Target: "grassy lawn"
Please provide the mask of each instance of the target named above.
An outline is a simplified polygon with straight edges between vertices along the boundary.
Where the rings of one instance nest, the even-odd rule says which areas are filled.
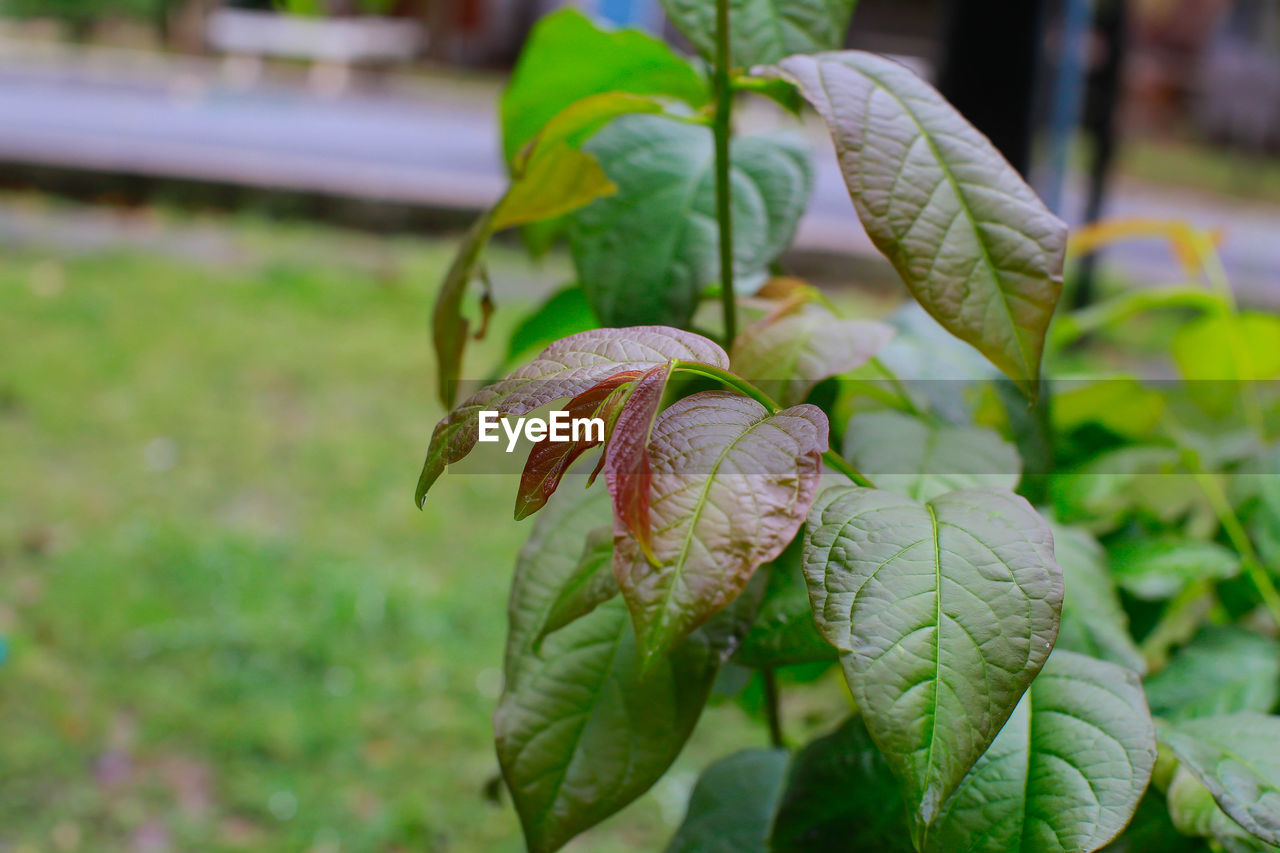
[[[510,804],[492,805],[482,793],[496,771],[488,724],[500,685],[505,596],[513,559],[530,525],[507,521],[515,481],[507,475],[457,476],[440,483],[425,514],[412,508],[412,484],[435,419],[427,329],[430,297],[449,255],[448,243],[361,240],[362,251],[377,245],[374,264],[346,252],[343,234],[262,224],[228,226],[246,252],[233,263],[211,264],[128,250],[77,256],[7,252],[0,260],[0,715],[0,851],[268,850],[273,851],[517,851],[520,833]],[[735,705],[712,708],[670,780],[575,848],[595,851],[659,849],[699,768],[733,744],[759,740]],[[519,315],[519,298],[504,303],[500,326]],[[488,343],[476,368],[490,367],[498,344]],[[494,278],[510,279],[499,251]]]

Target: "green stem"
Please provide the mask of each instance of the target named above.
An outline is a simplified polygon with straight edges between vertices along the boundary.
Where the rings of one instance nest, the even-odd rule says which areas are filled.
[[[673,370],[698,375],[715,380],[757,401],[771,413],[777,414],[782,408],[770,396],[750,382],[728,371],[711,365],[695,362],[676,361],[673,366]],[[867,488],[874,488],[873,483],[846,460],[833,450],[827,450],[823,455],[823,459],[830,467],[844,475],[857,485]]]
[[[1263,603],[1278,627],[1280,627],[1280,593],[1266,569],[1216,476],[1202,472],[1196,472],[1194,476],[1216,514],[1228,538],[1242,558],[1242,567],[1257,590]]]
[[[726,348],[730,347],[736,337],[736,312],[733,267],[733,236],[730,177],[730,140],[732,129],[733,94],[730,77],[730,47],[729,0],[716,0],[716,58],[714,74],[714,84],[716,101],[713,128],[715,148],[716,195],[721,275],[721,297]]]
[[[771,744],[774,748],[785,748],[785,740],[782,727],[781,718],[779,693],[775,671],[771,668],[765,668],[761,672],[763,678],[764,696],[764,708],[768,724]]]

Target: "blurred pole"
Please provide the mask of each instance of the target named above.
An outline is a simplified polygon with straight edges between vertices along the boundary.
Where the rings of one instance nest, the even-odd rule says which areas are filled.
[[[1093,14],[1093,0],[1065,0],[1052,98],[1050,106],[1050,149],[1048,162],[1041,185],[1041,194],[1047,206],[1056,214],[1063,216],[1063,188],[1070,165],[1072,146],[1080,118],[1085,78],[1088,67],[1089,39]]]
[[[1084,107],[1083,130],[1090,143],[1089,182],[1083,220],[1089,224],[1101,218],[1118,142],[1117,116],[1122,92],[1123,72],[1128,43],[1128,27],[1127,0],[1100,0],[1095,17],[1094,27],[1102,52],[1098,62],[1090,69]],[[1077,308],[1089,305],[1094,297],[1097,253],[1084,257],[1078,267],[1074,290],[1073,303]]]
[[[942,54],[938,77],[939,89],[978,129],[985,133],[1016,169],[1025,176],[1030,168],[1036,83],[1048,0],[948,0],[945,16]]]

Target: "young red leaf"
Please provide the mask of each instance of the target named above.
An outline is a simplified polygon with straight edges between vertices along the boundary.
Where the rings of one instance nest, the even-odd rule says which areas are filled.
[[[549,435],[533,445],[524,469],[516,498],[515,517],[519,521],[540,510],[557,488],[564,474],[582,454],[601,443],[591,438],[588,430],[587,438],[568,442],[552,441]],[[564,409],[572,419],[603,417],[626,398],[625,386],[643,375],[638,371],[624,371],[608,378],[572,400]]]
[[[643,370],[674,360],[701,362],[727,370],[729,358],[717,344],[701,336],[665,326],[642,326],[619,329],[596,329],[565,338],[549,346],[537,359],[504,379],[477,392],[436,425],[416,490],[416,502],[421,508],[427,492],[448,464],[460,461],[476,446],[479,430],[479,413],[484,410],[498,411],[502,416],[519,416],[548,403],[581,394],[608,377],[624,371]]]
[[[821,454],[827,449],[828,421],[816,406],[803,405],[772,414],[758,403],[737,393],[702,392],[678,401],[656,418],[648,448],[650,475],[649,499],[651,560],[615,513],[614,571],[633,618],[640,654],[648,665],[732,601],[741,592],[760,565],[776,558],[794,537],[814,499],[821,472]]]
[[[649,497],[651,474],[648,453],[650,435],[673,365],[669,363],[650,369],[637,382],[626,404],[620,412],[603,462],[606,481],[613,502],[615,518],[631,532],[645,555],[652,557],[650,538],[650,506]]]

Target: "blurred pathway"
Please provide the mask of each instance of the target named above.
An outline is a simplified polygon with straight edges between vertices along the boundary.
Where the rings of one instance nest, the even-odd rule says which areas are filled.
[[[459,81],[412,87],[397,81],[380,90],[324,95],[299,85],[264,84],[244,65],[186,60],[170,63],[155,58],[129,67],[67,55],[41,57],[28,51],[5,50],[0,58],[0,162],[305,191],[435,208],[478,210],[498,196],[503,182],[492,86]],[[1236,287],[1247,300],[1280,305],[1280,208],[1124,182],[1115,189],[1110,215],[1171,217],[1222,229],[1227,235],[1223,256]],[[817,189],[798,236],[798,248],[838,256],[874,254],[855,216],[824,135],[816,128],[811,135],[819,152]],[[1143,283],[1172,283],[1178,271],[1160,245],[1133,244],[1110,252],[1106,262]],[[1078,209],[1079,193],[1068,193],[1070,208]]]

